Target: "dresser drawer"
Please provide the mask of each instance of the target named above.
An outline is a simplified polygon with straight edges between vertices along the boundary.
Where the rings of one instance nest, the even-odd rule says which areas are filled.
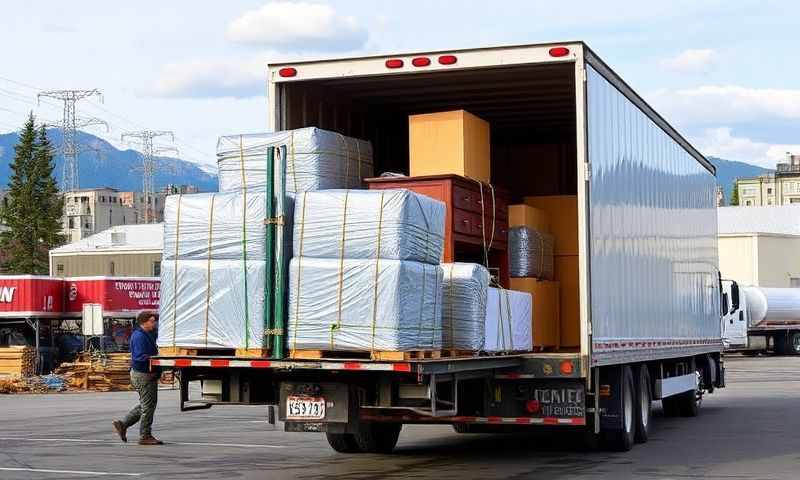
[[[479,214],[460,209],[453,209],[453,230],[458,233],[473,236],[480,236],[481,226],[481,220]]]

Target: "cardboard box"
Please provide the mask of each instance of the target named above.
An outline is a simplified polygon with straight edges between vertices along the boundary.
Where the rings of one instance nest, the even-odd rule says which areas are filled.
[[[560,286],[558,281],[539,280],[534,278],[510,278],[511,289],[530,293],[533,297],[532,320],[532,343],[534,347],[558,347],[560,343],[560,313],[559,296]]]
[[[524,204],[518,204],[516,205],[509,205],[508,210],[509,228],[520,226],[524,226],[540,232],[550,233],[550,225],[549,218],[546,212],[541,209]]]
[[[578,219],[577,196],[573,195],[559,195],[557,196],[532,196],[524,197],[525,204],[535,207],[545,212],[549,220],[550,226],[550,232],[555,236],[555,255],[578,255]]]
[[[578,263],[578,255],[556,255],[555,260],[555,279],[561,284],[560,301],[560,346],[565,347],[580,347],[580,323]]]
[[[409,116],[409,136],[410,176],[446,174],[455,174],[480,180],[487,183],[491,181],[490,168],[490,130],[489,123],[463,110],[451,111]]]

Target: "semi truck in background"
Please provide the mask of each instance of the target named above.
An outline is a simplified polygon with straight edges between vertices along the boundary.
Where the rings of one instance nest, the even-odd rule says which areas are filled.
[[[781,355],[800,355],[800,288],[769,288],[753,286],[743,286],[732,280],[722,280],[722,323],[723,341],[727,351],[739,351],[747,355],[771,352]]]
[[[577,272],[574,284],[562,286],[562,293],[576,296],[575,317],[564,319],[576,342],[545,351],[495,356],[487,355],[376,361],[343,354],[337,358],[246,358],[210,353],[153,357],[152,367],[179,371],[181,409],[208,408],[217,404],[259,404],[275,406],[287,432],[324,432],[333,450],[349,453],[392,451],[404,424],[450,424],[458,432],[496,432],[545,426],[583,432],[586,439],[623,452],[648,439],[653,402],[661,402],[666,416],[696,416],[703,396],[725,385],[722,353],[720,284],[718,270],[714,167],[583,42],[560,43],[390,55],[270,65],[268,71],[269,127],[275,131],[313,126],[372,141],[376,172],[408,172],[409,115],[465,109],[491,123],[492,183],[506,187],[515,201],[535,195],[574,195],[577,214],[569,227],[575,231]],[[215,385],[215,395],[191,399],[188,385],[196,380]]]

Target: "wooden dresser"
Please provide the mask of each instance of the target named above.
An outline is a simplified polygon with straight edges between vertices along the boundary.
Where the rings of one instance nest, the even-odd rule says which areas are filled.
[[[456,261],[484,263],[484,245],[489,248],[489,265],[493,275],[497,275],[506,289],[509,285],[507,254],[508,221],[507,212],[509,197],[507,191],[470,179],[456,175],[431,175],[411,177],[381,177],[366,179],[370,189],[386,189],[405,188],[441,201],[446,204],[445,239],[443,262],[448,263]],[[492,239],[491,230],[493,219],[495,227],[494,236]]]

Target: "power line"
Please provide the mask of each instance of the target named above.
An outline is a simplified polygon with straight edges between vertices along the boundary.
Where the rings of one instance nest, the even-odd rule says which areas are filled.
[[[97,118],[78,118],[76,114],[76,102],[91,96],[102,96],[96,88],[91,90],[59,90],[38,92],[37,98],[48,97],[63,101],[63,114],[60,128],[62,135],[62,144],[61,148],[64,159],[63,167],[62,188],[63,192],[71,192],[79,188],[78,164],[78,152],[79,148],[76,138],[78,129],[93,125],[104,125],[108,128],[107,122]]]
[[[167,136],[174,140],[174,134],[170,131],[164,131],[142,130],[142,131],[122,133],[121,138],[121,142],[127,137],[139,139],[142,158],[142,168],[144,203],[144,223],[150,223],[152,218],[154,221],[156,214],[151,215],[151,205],[155,198],[154,177],[156,167],[155,162],[155,156],[161,151],[173,149],[175,147],[164,147],[154,146],[153,139],[158,137]]]

